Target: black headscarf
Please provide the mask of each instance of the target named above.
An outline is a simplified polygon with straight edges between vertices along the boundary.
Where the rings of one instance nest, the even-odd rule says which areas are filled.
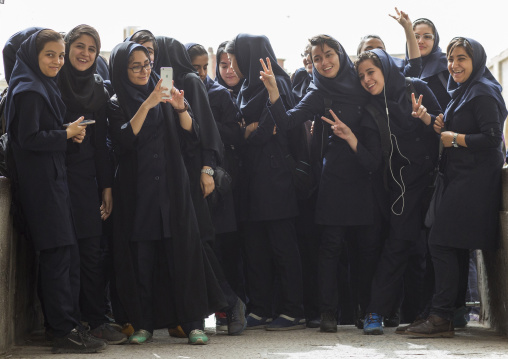
[[[374,102],[382,108],[388,107],[390,119],[390,126],[394,126],[398,129],[397,133],[404,132],[412,132],[421,121],[412,117],[412,108],[411,103],[407,100],[405,76],[402,74],[391,56],[387,54],[384,50],[378,49],[373,49],[368,51],[370,51],[376,54],[381,61],[385,84],[384,89],[381,93],[373,97]]]
[[[218,46],[216,57],[216,74],[215,81],[226,88],[227,89],[231,91],[232,93],[233,98],[236,99],[241,88],[244,80],[242,79],[234,86],[232,87],[228,86],[225,81],[220,74],[220,67],[221,55],[226,53],[224,51],[226,45],[228,41],[225,41]]]
[[[304,97],[307,91],[308,87],[312,81],[312,75],[308,73],[306,68],[302,67],[295,71],[294,76],[292,83],[292,90],[295,97],[298,102]]]
[[[160,67],[173,67],[174,84],[177,89],[184,90],[184,94],[186,99],[189,103],[196,121],[199,125],[201,136],[201,144],[202,150],[214,151],[216,159],[220,164],[223,157],[223,145],[209,103],[208,95],[204,84],[199,77],[191,62],[189,55],[184,45],[177,40],[169,37],[157,36],[156,40],[158,48],[155,58],[153,71],[160,75]]]
[[[100,52],[100,40],[96,31],[88,25],[78,25],[68,33],[65,38],[66,46],[65,63],[60,72],[58,78],[58,83],[62,96],[64,102],[69,110],[76,113],[92,113],[97,111],[107,103],[108,97],[105,92],[102,81],[97,81],[95,75],[97,67],[97,58]],[[97,50],[93,65],[85,71],[80,71],[73,67],[69,57],[71,41],[74,36],[74,42],[79,38],[73,35],[77,33],[85,34],[90,36],[94,39]]]
[[[473,49],[473,69],[471,75],[465,83],[456,83],[450,75],[448,85],[448,92],[452,99],[448,105],[445,112],[445,121],[449,120],[449,116],[465,105],[474,98],[478,96],[488,96],[492,97],[497,101],[500,114],[501,124],[506,119],[508,112],[503,98],[501,94],[502,88],[498,81],[494,77],[486,66],[486,61],[487,57],[484,49],[482,45],[473,39],[469,38],[465,38],[471,45]]]
[[[290,108],[294,107],[295,103],[291,88],[291,84],[289,76],[277,63],[277,59],[270,43],[267,37],[262,35],[238,34],[235,40],[235,55],[238,66],[245,79],[237,98],[237,104],[246,123],[247,124],[259,121],[261,114],[266,107],[266,103],[268,99],[268,93],[259,75],[262,68],[259,60],[269,58],[271,62],[273,71],[275,75],[280,96],[284,97],[284,101]]]
[[[340,68],[335,78],[329,78],[322,76],[313,66],[313,81],[309,86],[309,90],[318,90],[324,93],[327,97],[340,103],[343,103],[357,105],[365,105],[368,100],[368,95],[362,87],[359,80],[353,64],[342,45],[339,42],[339,58]]]
[[[30,27],[16,33],[9,38],[5,45],[3,50],[3,54],[4,68],[5,78],[8,84],[9,84],[12,71],[16,62],[16,54],[22,43],[29,37],[33,34],[43,29],[39,27]]]
[[[60,125],[63,125],[63,121],[66,109],[58,87],[56,77],[48,77],[41,72],[39,65],[38,56],[36,48],[36,39],[41,29],[26,39],[21,45],[16,55],[16,62],[11,74],[9,84],[9,89],[7,97],[6,114],[7,128],[8,130],[15,116],[14,96],[23,92],[35,92],[43,97],[50,111],[54,114],[55,118]]]
[[[427,79],[439,73],[447,70],[447,61],[446,54],[442,52],[441,48],[439,46],[439,35],[435,26],[429,19],[424,18],[420,18],[412,22],[414,24],[421,20],[428,21],[431,25],[435,36],[434,41],[433,47],[430,53],[426,56],[422,56],[422,71],[419,77],[421,80]],[[408,61],[408,51],[406,45],[406,61]]]
[[[100,55],[97,58],[96,63],[97,67],[96,69],[96,73],[100,75],[103,80],[106,81],[110,80],[108,65],[108,63],[106,59]]]

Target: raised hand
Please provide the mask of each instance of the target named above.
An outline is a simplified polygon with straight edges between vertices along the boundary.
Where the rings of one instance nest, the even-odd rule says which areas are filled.
[[[444,128],[444,118],[443,114],[439,114],[436,118],[433,126],[436,133],[440,134]]]
[[[264,59],[260,59],[260,62],[263,68],[263,71],[260,71],[260,79],[268,90],[270,101],[272,104],[276,102],[280,95],[277,86],[275,75],[273,72],[270,59],[267,56],[266,60],[267,64],[262,60]]]
[[[145,100],[144,104],[150,109],[162,102],[168,102],[168,99],[167,94],[168,88],[164,87],[162,87],[162,80],[161,78],[155,87],[155,88],[148,98]]]
[[[322,115],[322,120],[330,124],[333,132],[336,136],[345,140],[351,145],[351,142],[357,142],[356,137],[349,127],[341,121],[339,119],[334,112],[331,110],[329,111],[335,121],[333,121]],[[356,150],[356,144],[354,147],[353,150]]]
[[[170,93],[171,97],[165,99],[175,108],[175,109],[180,110],[185,108],[184,94],[184,90],[179,90],[174,87],[174,82],[173,80],[173,85]]]
[[[402,11],[399,11],[396,6],[395,9],[397,16],[389,14],[389,16],[396,20],[402,27],[406,28],[407,26],[411,26],[412,29],[412,23],[409,18],[408,14]]]
[[[423,95],[420,95],[418,100],[417,102],[414,94],[413,92],[411,96],[412,100],[412,111],[413,111],[411,115],[416,118],[420,118],[426,125],[429,125],[431,121],[430,115],[427,113],[427,109],[422,105]]]

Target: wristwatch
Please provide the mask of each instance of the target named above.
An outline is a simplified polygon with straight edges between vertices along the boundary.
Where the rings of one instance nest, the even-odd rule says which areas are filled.
[[[456,133],[455,132],[453,138],[452,143],[453,147],[457,147],[455,148],[459,147],[458,143],[457,142],[457,138],[458,134]]]
[[[214,170],[211,168],[207,168],[205,169],[201,169],[201,173],[205,173],[208,174],[208,175],[213,177],[214,173]]]

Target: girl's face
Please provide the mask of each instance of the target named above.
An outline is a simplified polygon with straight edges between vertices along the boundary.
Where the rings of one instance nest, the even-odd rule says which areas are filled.
[[[380,39],[374,38],[368,38],[364,43],[361,49],[360,53],[363,52],[374,49],[377,49],[386,50],[384,45],[382,41]]]
[[[130,57],[127,71],[128,75],[128,79],[135,85],[146,85],[149,79],[151,71],[150,65],[151,61],[146,55],[146,53],[142,51],[134,51]]]
[[[141,45],[145,47],[148,51],[150,56],[150,61],[153,62],[154,62],[154,58],[155,54],[154,45],[152,41],[148,41],[141,44]]]
[[[236,75],[231,66],[231,63],[226,53],[222,53],[220,57],[219,68],[219,72],[223,80],[224,80],[228,87],[232,87],[236,86],[239,82],[240,78]]]
[[[448,57],[448,70],[453,78],[454,81],[458,83],[462,83],[466,82],[469,78],[473,70],[473,63],[471,57],[467,53],[464,47],[458,45],[451,53]]]
[[[38,57],[39,68],[44,75],[48,77],[55,77],[64,64],[65,49],[65,45],[63,40],[55,41],[47,42],[39,54]]]
[[[311,59],[311,54],[307,55],[303,58],[303,63],[304,67],[309,74],[312,74],[313,68],[312,60]]]
[[[380,94],[383,90],[385,85],[384,76],[380,68],[374,65],[373,61],[370,58],[360,63],[358,67],[358,75],[363,88],[367,91],[372,95],[376,95]]]
[[[231,54],[227,54],[227,56],[230,62],[230,67],[235,74],[240,79],[244,78],[244,76],[241,72],[238,65],[235,55]]]
[[[207,76],[207,74],[208,62],[209,58],[207,54],[202,54],[204,55],[197,56],[192,60],[192,64],[198,73],[200,78],[204,82]]]
[[[94,63],[96,59],[97,55],[97,47],[94,39],[91,35],[83,34],[78,38],[70,45],[69,52],[69,59],[71,64],[76,70],[80,71],[84,71],[90,68]]]
[[[419,24],[414,27],[414,32],[417,39],[417,43],[422,57],[429,55],[432,50],[434,43],[434,38],[435,34],[434,34],[432,29],[430,25],[424,24]]]
[[[329,45],[324,44],[322,49],[320,45],[312,47],[311,54],[314,66],[319,73],[323,76],[327,78],[334,78],[338,73],[340,68],[340,64],[339,57],[335,50],[328,46]]]

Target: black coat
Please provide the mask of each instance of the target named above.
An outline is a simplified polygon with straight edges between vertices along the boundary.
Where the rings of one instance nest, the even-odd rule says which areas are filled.
[[[391,235],[398,239],[414,241],[420,239],[420,231],[423,225],[423,221],[427,208],[424,201],[427,189],[432,185],[433,178],[432,174],[437,163],[439,144],[439,136],[434,132],[433,125],[436,115],[442,112],[438,102],[431,91],[423,81],[413,80],[413,84],[417,92],[423,96],[423,104],[431,115],[431,124],[427,126],[418,118],[412,118],[409,112],[404,119],[396,119],[394,114],[390,114],[391,130],[397,141],[393,140],[394,149],[391,161],[392,171],[388,165],[387,175],[389,190],[389,203],[381,203],[381,208],[390,212]],[[405,131],[393,125],[394,121],[400,123],[404,121],[412,121],[414,125],[412,131]],[[379,102],[372,102],[385,117],[385,108],[380,106]],[[396,148],[398,148],[405,158],[400,155]],[[403,185],[404,191],[400,188],[399,184]]]
[[[78,144],[68,140],[68,146],[66,158],[67,173],[74,224],[78,238],[98,237],[102,235],[102,222],[100,214],[100,192],[105,188],[111,188],[113,184],[113,178],[109,153],[106,142],[107,132],[106,106],[99,111],[91,114],[81,113],[74,113],[67,111],[64,122],[72,122],[81,116],[85,116],[85,119],[94,119],[96,123],[86,127],[86,135],[82,143]]]
[[[503,123],[500,122],[500,114],[496,100],[489,96],[479,96],[474,98],[454,114],[452,118],[447,121],[446,130],[466,135],[465,140],[468,147],[446,148],[444,160],[445,188],[440,206],[436,213],[436,218],[430,233],[429,243],[457,248],[480,249],[490,249],[495,247],[498,237],[498,213],[500,209],[501,195],[501,173],[504,157],[501,148]]]
[[[190,194],[189,179],[181,155],[181,150],[188,150],[198,146],[197,138],[190,133],[183,131],[170,113],[171,105],[162,105],[164,114],[168,121],[163,121],[160,135],[164,137],[165,174],[168,181],[168,198],[160,200],[169,201],[172,251],[174,261],[168,265],[173,269],[171,287],[164,285],[156,285],[154,296],[167,299],[164,305],[158,307],[158,316],[155,320],[155,328],[161,328],[202,319],[211,313],[226,306],[222,293],[218,285],[202,246],[195,213]],[[133,264],[129,259],[131,255],[129,243],[136,211],[144,210],[137,204],[138,165],[139,161],[136,140],[129,123],[130,119],[125,117],[115,98],[113,98],[108,113],[110,131],[118,161],[114,186],[115,210],[113,211],[114,223],[113,250],[118,293],[129,318],[137,318],[141,315],[140,304],[136,301],[139,296],[130,294],[137,290]],[[164,284],[169,278],[159,278]],[[169,303],[174,303],[175,307],[171,307]]]
[[[19,180],[19,190],[21,206],[26,218],[35,250],[39,251],[57,247],[76,244],[76,237],[72,224],[67,176],[65,162],[65,152],[67,148],[67,134],[62,125],[62,119],[58,119],[50,110],[42,96],[34,92],[24,92],[14,96],[15,116],[9,127],[9,138],[11,142]]]
[[[373,120],[369,114],[365,112],[362,106],[332,102],[331,108],[335,113],[355,134],[358,139],[357,153],[353,152],[347,142],[332,134],[324,140],[322,151],[323,164],[319,184],[316,208],[316,223],[326,225],[368,225],[374,223],[374,209],[376,204],[373,191],[372,176],[379,169],[381,162],[381,155],[379,138]],[[294,109],[287,112],[279,100],[271,106],[270,110],[278,126],[284,130],[305,122],[312,115],[324,115],[325,110],[324,95],[319,91],[314,91],[307,94],[304,98]],[[329,129],[329,125],[323,122],[319,126],[317,131]],[[320,137],[321,133],[314,132],[314,136]]]
[[[233,181],[232,186],[233,189],[238,180],[238,165],[239,158],[238,150],[243,141],[243,137],[242,130],[237,120],[238,114],[238,110],[232,99],[230,92],[224,87],[215,82],[208,75],[204,83],[208,94],[210,106],[222,141],[225,147],[224,156],[222,166],[230,175]],[[211,202],[208,203],[211,214],[216,235],[217,234],[235,231],[237,227],[236,222],[235,206],[232,190],[222,196],[221,201]]]

